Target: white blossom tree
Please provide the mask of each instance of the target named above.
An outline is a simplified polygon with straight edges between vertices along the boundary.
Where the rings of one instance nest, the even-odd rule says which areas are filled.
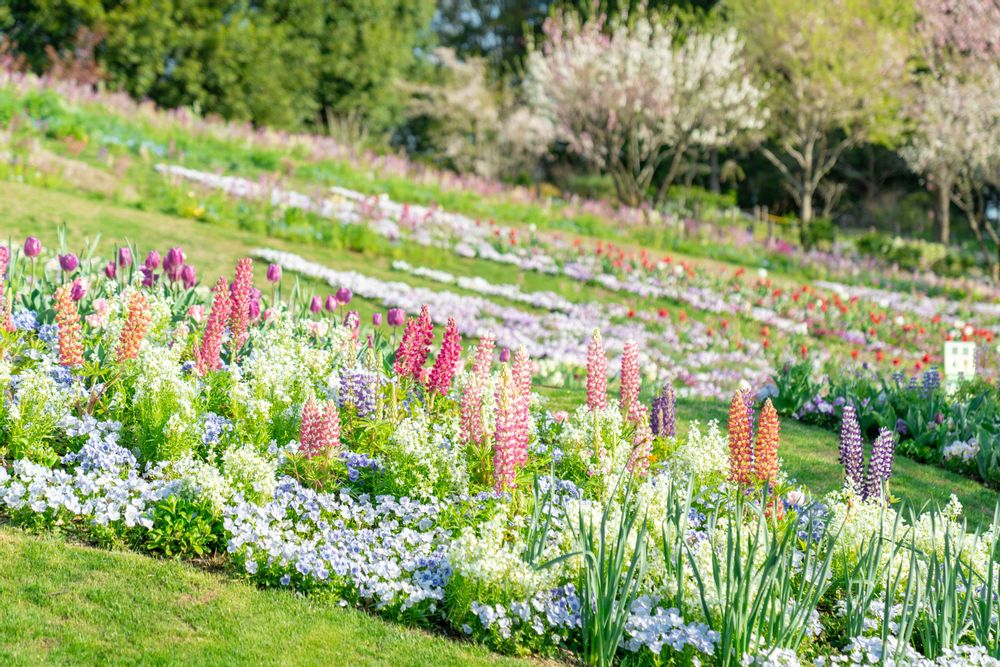
[[[950,241],[951,205],[956,203],[966,214],[975,208],[973,192],[982,188],[971,185],[977,177],[986,178],[987,172],[981,167],[989,160],[981,154],[990,139],[982,135],[990,129],[983,115],[998,104],[996,94],[988,92],[1000,62],[1000,0],[917,0],[919,48],[923,68],[910,93],[905,111],[914,127],[908,145],[900,152],[913,170],[924,175],[937,192],[940,241],[946,244]],[[969,220],[975,234],[980,232],[974,216]]]
[[[641,9],[632,15],[609,19],[602,14],[585,20],[571,11],[555,15],[545,23],[543,45],[529,52],[524,83],[529,104],[552,121],[557,136],[573,152],[612,177],[620,201],[635,206],[646,200],[658,175],[661,179],[653,200],[662,201],[676,177],[684,157],[693,146],[725,146],[743,134],[760,130],[764,120],[757,106],[763,95],[744,70],[742,55],[743,45],[734,29],[715,34],[693,32],[680,43],[675,38],[675,25]]]
[[[902,86],[908,77],[911,48],[909,35],[913,22],[913,6],[905,0],[725,0],[723,9],[746,40],[749,59],[757,73],[769,85],[766,105],[770,112],[767,130],[769,141],[761,147],[762,153],[781,173],[788,191],[798,207],[803,234],[814,217],[814,199],[825,177],[833,170],[844,151],[865,141],[886,140],[895,135]]]
[[[483,58],[459,59],[451,49],[439,48],[434,53],[442,79],[434,83],[411,84],[404,87],[410,95],[406,114],[411,118],[427,118],[434,124],[428,133],[435,145],[435,153],[445,159],[449,165],[463,172],[472,172],[485,177],[517,176],[519,172],[531,169],[548,150],[553,140],[553,127],[547,119],[531,112],[529,108],[518,104],[508,90],[491,86],[488,80],[486,62]]]

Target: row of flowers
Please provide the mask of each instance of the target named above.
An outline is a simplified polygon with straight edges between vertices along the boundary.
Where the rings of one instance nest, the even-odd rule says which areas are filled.
[[[743,269],[730,271],[709,263],[677,261],[599,241],[571,240],[560,234],[489,224],[437,208],[396,203],[384,196],[370,197],[342,188],[332,188],[329,196],[313,197],[269,183],[257,183],[234,176],[222,176],[178,166],[158,165],[158,169],[173,178],[189,180],[243,198],[300,208],[346,223],[362,224],[391,239],[403,237],[418,244],[448,248],[460,255],[514,265],[521,269],[559,275],[600,286],[621,295],[627,301],[637,298],[667,300],[720,317],[716,330],[724,335],[731,319],[743,319],[759,326],[752,336],[768,348],[773,342],[818,339],[825,343],[812,353],[829,348],[833,354],[873,363],[921,369],[940,361],[939,347],[946,340],[958,339],[979,341],[991,359],[995,356],[992,344],[1000,311],[992,304],[969,304],[932,297],[822,281],[797,287],[776,282],[763,271],[753,277]]]

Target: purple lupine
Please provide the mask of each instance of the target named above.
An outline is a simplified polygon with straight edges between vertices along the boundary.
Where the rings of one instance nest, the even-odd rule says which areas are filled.
[[[846,404],[843,409],[840,434],[839,455],[839,461],[844,467],[846,483],[858,494],[863,493],[863,443],[854,405]]]
[[[378,379],[376,374],[360,368],[349,369],[345,368],[340,373],[340,384],[338,400],[339,406],[353,405],[360,417],[370,417],[376,410],[376,395]]]
[[[676,434],[675,411],[676,394],[671,384],[666,384],[660,396],[653,399],[650,416],[650,425],[655,436],[674,437]]]
[[[864,497],[868,499],[882,497],[883,485],[888,482],[892,474],[895,445],[895,437],[892,431],[886,428],[882,428],[873,445],[872,451],[865,480],[865,490]]]

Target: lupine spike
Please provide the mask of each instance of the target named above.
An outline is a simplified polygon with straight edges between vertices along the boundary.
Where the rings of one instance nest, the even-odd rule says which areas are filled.
[[[753,461],[755,476],[758,481],[764,481],[772,483],[776,481],[779,468],[778,453],[780,426],[778,415],[770,399],[767,399],[761,409],[753,454]]]
[[[450,388],[452,380],[459,363],[462,349],[460,336],[454,318],[449,318],[444,335],[441,348],[430,373],[427,390],[436,392],[442,395],[446,395]]]
[[[460,408],[460,434],[464,443],[479,445],[485,436],[483,413],[483,386],[489,374],[495,341],[491,333],[482,338],[477,346],[472,372],[468,377],[466,384],[463,390]]]
[[[340,445],[340,434],[339,411],[335,403],[316,401],[315,396],[310,395],[303,407],[300,434],[300,452],[307,458],[311,458],[321,455],[327,455]]]
[[[636,410],[638,420],[633,436],[633,445],[627,465],[627,469],[631,472],[641,476],[647,474],[652,454],[653,436],[647,417],[647,410],[645,406],[640,405]]]
[[[676,417],[675,413],[676,395],[672,386],[668,383],[664,387],[662,394],[653,400],[650,419],[651,430],[655,436],[672,437],[676,436]]]
[[[841,424],[839,447],[839,462],[843,465],[845,474],[845,483],[859,495],[863,494],[864,490],[863,481],[863,472],[864,462],[863,443],[855,408],[850,404],[846,404],[843,409]]]
[[[251,258],[245,257],[237,261],[231,297],[230,324],[234,356],[243,346],[249,337],[249,326],[251,319],[251,304],[253,285],[253,264]]]
[[[147,297],[141,291],[132,293],[128,303],[128,312],[125,323],[120,336],[116,354],[116,358],[118,362],[136,358],[142,342],[148,331],[151,321]]]
[[[620,380],[620,397],[621,409],[631,423],[638,423],[637,410],[640,387],[639,352],[638,344],[633,340],[628,340],[624,345],[621,361]]]
[[[495,394],[496,406],[494,444],[494,459],[493,463],[495,491],[500,492],[515,488],[518,455],[515,450],[517,446],[517,414],[515,402],[516,390],[509,366],[501,367],[500,375]]]
[[[482,401],[483,381],[478,375],[472,374],[468,378],[462,394],[460,405],[460,433],[463,443],[480,445],[484,436],[482,410]]]
[[[872,451],[865,480],[865,489],[864,498],[869,499],[882,497],[883,487],[891,478],[894,460],[895,440],[893,432],[883,427],[880,431],[878,436],[873,444]]]
[[[401,377],[411,377],[418,382],[424,382],[424,366],[430,351],[430,346],[433,340],[433,323],[430,317],[428,307],[424,304],[418,319],[408,319],[401,342],[396,354],[395,371]]]
[[[232,306],[230,292],[227,282],[224,277],[220,277],[213,290],[213,302],[206,326],[201,345],[197,352],[197,367],[199,374],[204,375],[209,371],[218,370],[222,367],[221,353],[222,347],[222,341],[226,325],[229,319]]]
[[[599,410],[607,407],[607,361],[600,331],[596,328],[588,346],[587,367],[587,405],[592,410]]]
[[[62,286],[55,291],[54,306],[58,328],[58,340],[60,359],[60,364],[64,366],[77,366],[83,364],[83,353],[82,330],[80,323],[80,318],[76,304],[72,299],[70,287]]]
[[[530,436],[530,405],[531,383],[531,363],[525,347],[521,346],[515,354],[512,365],[512,380],[515,392],[514,397],[516,418],[515,443],[516,461],[519,468],[527,462],[528,444]]]
[[[492,355],[495,345],[495,338],[491,332],[481,339],[476,349],[475,358],[473,366],[473,373],[484,380],[489,373],[492,362]]]
[[[14,296],[12,291],[5,296],[2,320],[2,329],[10,334],[16,330],[12,315]]]
[[[747,418],[745,397],[743,391],[739,391],[734,396],[730,404],[728,418],[729,480],[739,485],[748,486],[752,481],[752,448],[751,436]]]

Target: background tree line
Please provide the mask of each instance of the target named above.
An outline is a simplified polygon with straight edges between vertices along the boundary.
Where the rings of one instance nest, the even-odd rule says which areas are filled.
[[[726,182],[744,208],[761,203],[799,218],[805,244],[834,216],[840,225],[877,226],[894,233],[934,234],[945,244],[958,232],[991,251],[1000,270],[1000,225],[997,200],[1000,162],[1000,0],[602,0],[240,0],[11,0],[0,8],[0,33],[5,47],[35,72],[58,70],[170,106],[189,106],[225,117],[284,128],[329,131],[363,128],[379,146],[390,144],[444,167],[507,180],[554,182],[564,190],[614,198],[633,206],[660,206],[678,186],[700,186],[718,193]],[[956,211],[968,225],[952,225]]]

